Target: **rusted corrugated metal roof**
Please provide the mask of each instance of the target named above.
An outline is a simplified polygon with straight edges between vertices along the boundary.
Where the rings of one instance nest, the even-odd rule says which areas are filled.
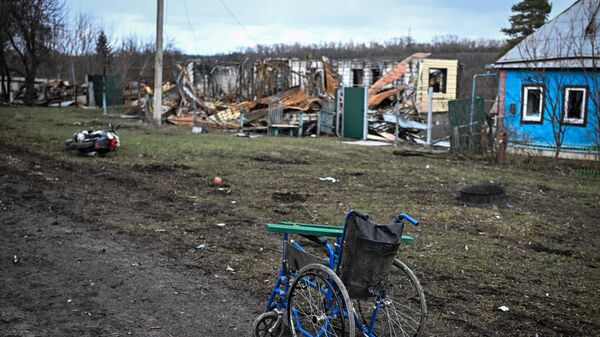
[[[405,74],[408,68],[410,61],[414,59],[421,59],[429,57],[431,55],[428,53],[415,53],[396,65],[393,69],[385,74],[378,80],[369,88],[369,96],[375,95],[376,93],[387,85],[398,79]]]
[[[399,86],[398,88],[394,88],[387,90],[383,91],[372,96],[369,96],[368,103],[369,108],[371,108],[380,104],[386,99],[395,96],[399,91],[401,92],[405,90],[404,86]]]

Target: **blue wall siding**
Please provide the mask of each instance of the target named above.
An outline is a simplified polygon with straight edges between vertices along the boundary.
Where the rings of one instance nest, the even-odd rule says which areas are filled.
[[[563,103],[563,86],[588,86],[587,103],[587,117],[585,126],[579,126],[571,125],[567,126],[563,143],[563,147],[588,147],[594,144],[595,138],[592,123],[597,123],[595,113],[595,106],[592,101],[592,95],[599,95],[600,93],[594,92],[597,88],[589,77],[583,70],[546,70],[542,72],[534,72],[527,70],[514,70],[508,69],[506,73],[505,92],[505,125],[509,132],[510,141],[524,141],[532,145],[555,146],[549,110],[555,105],[562,111]],[[545,88],[545,106],[542,124],[529,124],[521,122],[522,106],[522,85],[544,84]],[[516,106],[515,113],[511,114],[510,106],[513,102]],[[596,79],[596,83],[600,83],[600,79]],[[558,102],[553,104],[548,102]]]

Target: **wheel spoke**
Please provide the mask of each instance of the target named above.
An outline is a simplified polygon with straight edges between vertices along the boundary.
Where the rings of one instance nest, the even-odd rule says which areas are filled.
[[[422,289],[413,273],[407,266],[396,260],[394,264],[382,291],[378,297],[371,297],[370,300],[356,300],[360,314],[360,319],[368,330],[371,323],[371,313],[375,306],[380,306],[373,325],[371,329],[375,335],[383,337],[419,337],[423,331],[426,315],[426,305]]]
[[[354,337],[354,322],[343,316],[345,306],[351,310],[352,304],[342,283],[332,270],[320,265],[312,265],[301,270],[290,288],[289,297],[288,317],[290,318],[292,332],[296,335],[307,335],[327,337]]]

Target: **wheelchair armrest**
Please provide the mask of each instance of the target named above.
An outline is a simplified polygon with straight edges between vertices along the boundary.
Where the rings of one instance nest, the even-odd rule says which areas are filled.
[[[299,235],[321,246],[323,246],[325,245],[327,241],[323,237],[308,235],[301,235],[303,234]]]

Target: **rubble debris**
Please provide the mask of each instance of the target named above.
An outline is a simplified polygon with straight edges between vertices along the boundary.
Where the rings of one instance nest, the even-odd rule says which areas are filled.
[[[347,144],[364,146],[371,147],[389,146],[393,144],[386,142],[371,140],[360,140],[358,141],[351,141],[343,142],[341,143]]]
[[[416,156],[433,157],[446,154],[450,154],[448,150],[438,150],[421,148],[420,146],[415,148],[401,148],[393,151],[393,154],[399,156]]]
[[[86,97],[87,93],[87,85],[81,85],[60,79],[38,79],[34,79],[34,99],[35,105],[57,107],[64,107],[76,105],[81,106],[87,103]],[[14,77],[11,79],[10,94],[10,99],[9,103],[14,104],[24,104],[25,90],[25,79],[22,77]]]
[[[369,97],[377,93],[387,85],[392,83],[397,80],[400,80],[407,72],[411,72],[414,66],[412,63],[413,60],[418,60],[426,58],[431,55],[427,53],[415,53],[401,62],[396,65],[393,69],[385,74],[378,80],[369,88]]]

